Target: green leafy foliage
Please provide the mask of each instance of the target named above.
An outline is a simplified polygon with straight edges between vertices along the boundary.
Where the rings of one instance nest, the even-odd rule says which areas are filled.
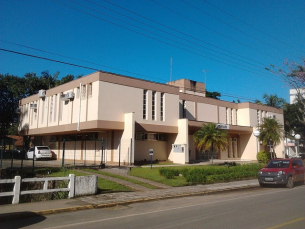
[[[248,178],[256,178],[259,170],[263,167],[257,164],[248,164],[246,165],[238,165],[229,167],[221,166],[216,166],[212,168],[199,167],[193,168],[174,169],[172,168],[163,168],[159,170],[161,176],[165,176],[168,179],[174,179],[181,174],[186,180],[188,184],[195,184],[202,183],[200,184],[209,183],[220,182],[238,180]]]
[[[267,152],[263,150],[261,151],[259,151],[257,156],[257,160],[262,163],[266,164],[271,158],[271,157],[270,153]]]

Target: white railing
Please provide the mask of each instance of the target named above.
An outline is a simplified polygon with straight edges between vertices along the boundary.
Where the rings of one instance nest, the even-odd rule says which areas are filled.
[[[0,193],[0,196],[13,196],[12,204],[18,204],[20,195],[31,194],[37,194],[53,192],[65,191],[69,191],[68,198],[72,198],[74,197],[75,189],[75,175],[70,173],[69,177],[58,177],[38,178],[27,178],[21,179],[21,177],[16,175],[14,179],[8,179],[0,180],[0,183],[14,183],[14,187],[12,191],[10,192],[4,192]],[[21,191],[20,189],[22,181],[23,182],[44,182],[43,189],[39,190],[33,190]],[[48,183],[49,181],[53,181],[56,180],[69,180],[68,188],[48,189]]]

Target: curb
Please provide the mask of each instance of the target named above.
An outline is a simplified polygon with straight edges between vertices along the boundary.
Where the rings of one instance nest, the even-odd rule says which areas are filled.
[[[196,192],[178,194],[174,195],[170,195],[158,197],[154,197],[138,199],[124,201],[111,203],[101,204],[91,204],[80,206],[71,207],[54,209],[37,211],[29,212],[20,212],[12,213],[0,214],[0,222],[2,222],[14,219],[18,219],[28,217],[39,216],[43,216],[53,214],[70,212],[82,210],[86,210],[102,208],[107,208],[116,206],[121,205],[126,205],[135,203],[139,203],[166,199],[170,199],[184,197],[193,196],[206,195],[214,193],[229,192],[227,191],[241,190],[255,188],[260,187],[257,185],[246,185],[248,186],[238,187],[234,187],[226,188],[215,190],[208,190]]]

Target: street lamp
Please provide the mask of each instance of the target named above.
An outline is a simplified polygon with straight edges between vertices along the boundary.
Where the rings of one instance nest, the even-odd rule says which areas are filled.
[[[297,141],[296,153],[296,157],[298,157],[299,147],[299,140],[301,136],[298,134],[297,134],[294,136]]]
[[[253,133],[253,134],[256,138],[257,142],[257,158],[259,164],[258,155],[259,147],[259,143],[258,139],[260,134],[260,131],[259,130],[255,130]]]

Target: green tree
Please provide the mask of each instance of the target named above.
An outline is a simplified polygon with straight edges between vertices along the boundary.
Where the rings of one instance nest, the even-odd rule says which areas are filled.
[[[68,75],[60,80],[57,79],[59,72],[54,73],[53,76],[47,71],[43,71],[40,77],[37,76],[36,73],[27,73],[22,77],[6,74],[0,74],[0,137],[3,137],[8,134],[16,135],[18,130],[17,125],[18,115],[16,112],[19,105],[19,101],[23,98],[27,97],[34,94],[37,94],[40,89],[48,89],[56,86],[74,80],[74,75]],[[80,75],[78,78],[82,76]]]
[[[281,108],[282,109],[286,103],[284,99],[282,98],[280,98],[276,95],[269,94],[271,95],[269,95],[265,93],[263,96],[263,99],[265,103],[265,105],[277,108]]]
[[[263,145],[267,146],[266,145],[270,144],[272,145],[272,149],[274,149],[274,147],[280,143],[283,138],[284,128],[283,130],[283,125],[280,124],[276,119],[270,118],[264,118],[262,124],[258,126],[259,132],[260,130],[259,140],[262,141]],[[272,151],[270,146],[270,153],[272,156]]]
[[[229,139],[228,133],[224,130],[220,129],[217,128],[216,124],[210,123],[206,124],[203,124],[201,128],[197,131],[195,133],[193,139],[194,137],[194,143],[197,149],[202,151],[211,150],[213,151],[214,148],[219,152],[226,149],[228,145]],[[212,165],[213,163],[213,155],[212,157]]]
[[[221,96],[222,95],[218,92],[214,92],[206,91],[206,97],[217,99],[219,100]]]

